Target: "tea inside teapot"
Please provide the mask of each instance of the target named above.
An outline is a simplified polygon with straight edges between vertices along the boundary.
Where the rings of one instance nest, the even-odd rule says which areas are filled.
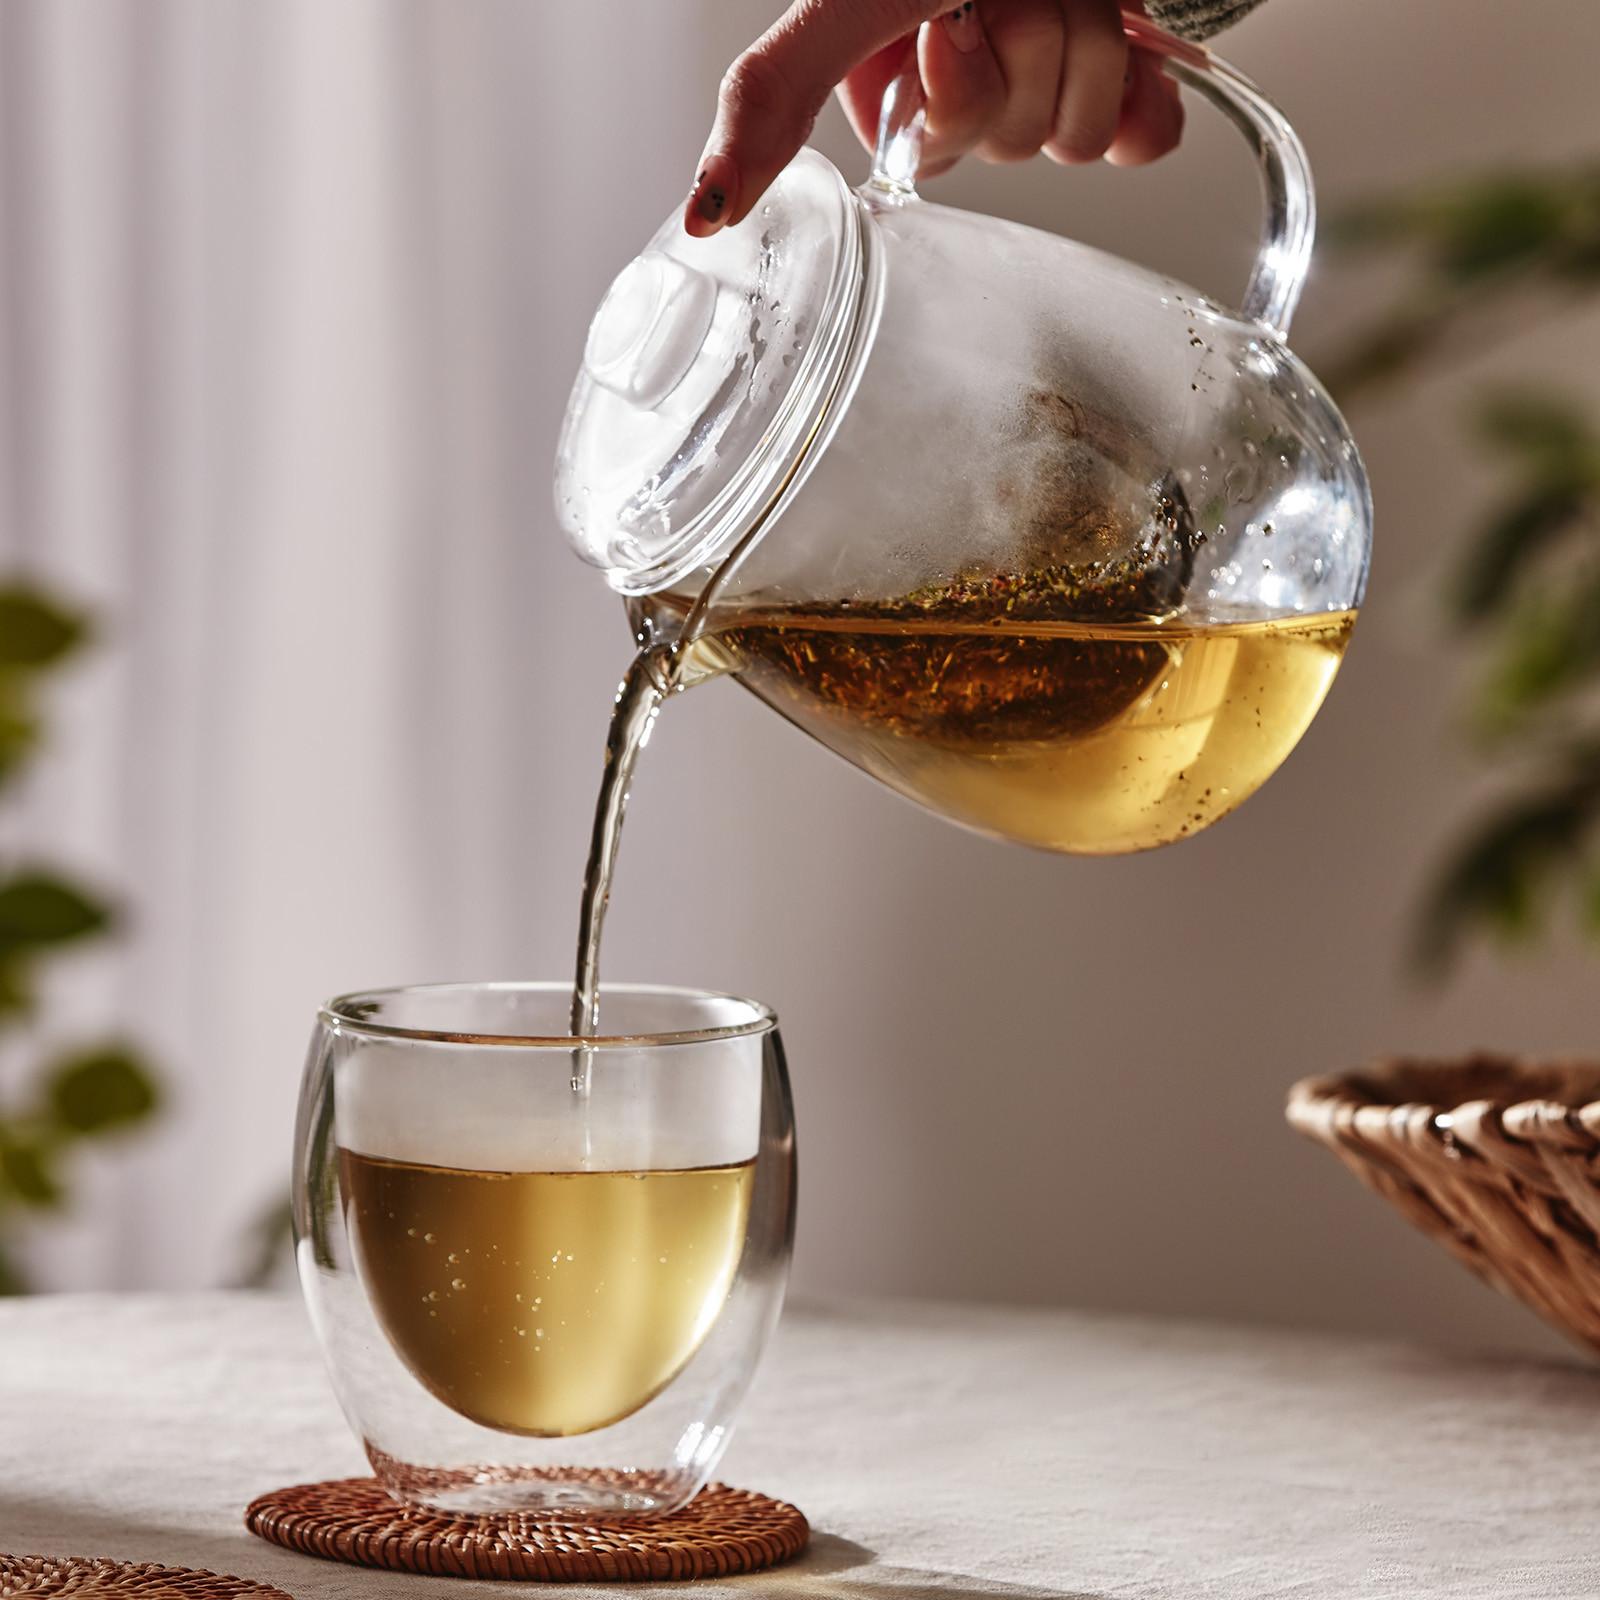
[[[897,792],[959,823],[998,837],[1058,851],[1097,854],[1137,851],[1172,842],[1217,821],[1256,791],[1298,742],[1328,691],[1353,629],[1354,611],[1200,627],[1159,620],[1081,621],[1082,589],[1072,576],[1046,569],[1030,573],[989,576],[884,602],[728,610],[694,647],[704,666],[727,670],[768,705]]]

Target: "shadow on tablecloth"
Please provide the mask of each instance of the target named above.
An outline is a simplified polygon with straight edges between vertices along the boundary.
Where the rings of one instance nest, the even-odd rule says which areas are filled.
[[[762,1593],[819,1600],[1106,1600],[1101,1596],[1085,1592],[1011,1584],[969,1575],[911,1568],[879,1561],[873,1551],[849,1540],[815,1531],[810,1547],[800,1560],[766,1578]]]

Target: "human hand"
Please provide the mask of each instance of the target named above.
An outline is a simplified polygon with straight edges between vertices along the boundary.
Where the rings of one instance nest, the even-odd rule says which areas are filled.
[[[966,0],[952,11],[927,0],[794,0],[785,14],[730,67],[721,84],[716,122],[685,210],[685,228],[699,238],[742,220],[805,141],[830,90],[837,88],[845,111],[862,144],[872,149],[883,92],[905,63],[913,34],[927,106],[921,173],[937,176],[970,151],[993,163],[1025,160],[1040,152],[1063,165],[1105,159],[1122,166],[1150,162],[1178,145],[1184,117],[1176,85],[1147,53],[1128,49],[1117,0]]]

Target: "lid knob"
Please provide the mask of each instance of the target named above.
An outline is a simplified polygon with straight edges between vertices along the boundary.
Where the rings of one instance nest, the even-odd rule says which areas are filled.
[[[591,323],[582,364],[592,380],[634,406],[651,410],[673,391],[693,365],[712,323],[718,293],[713,278],[662,252],[650,249],[629,263],[614,280]]]

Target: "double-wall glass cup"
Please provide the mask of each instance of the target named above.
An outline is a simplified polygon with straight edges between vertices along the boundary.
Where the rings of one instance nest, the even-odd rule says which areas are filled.
[[[379,1478],[399,1500],[458,1511],[590,1517],[672,1513],[697,1493],[716,1465],[781,1306],[793,1238],[795,1155],[791,1099],[775,1015],[755,1001],[684,989],[619,986],[602,991],[605,1035],[575,1040],[564,1027],[571,991],[563,984],[441,984],[346,995],[321,1009],[306,1066],[296,1137],[294,1212],[299,1276],[336,1392]]]

